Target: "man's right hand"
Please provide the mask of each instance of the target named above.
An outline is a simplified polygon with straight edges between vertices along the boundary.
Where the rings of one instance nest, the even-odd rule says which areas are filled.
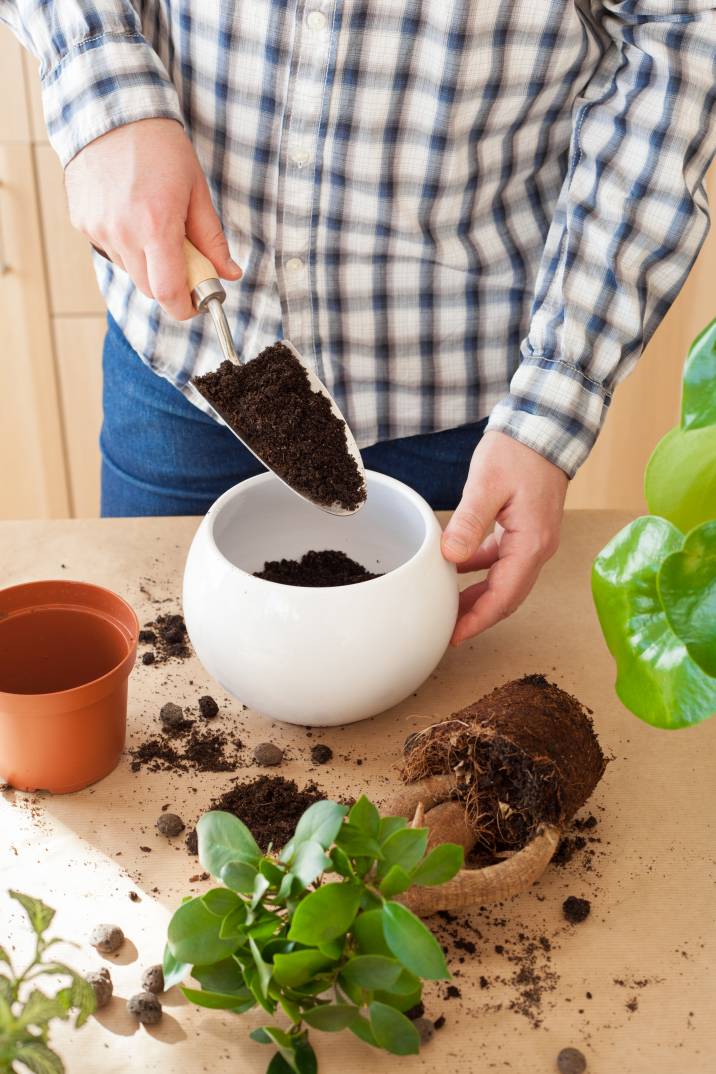
[[[144,295],[156,299],[166,312],[178,320],[191,318],[195,312],[190,296],[182,247],[185,236],[211,261],[220,277],[235,281],[242,275],[240,267],[234,262],[193,147],[180,124],[172,119],[147,119],[118,127],[94,140],[72,159],[64,171],[71,223],[127,273]]]

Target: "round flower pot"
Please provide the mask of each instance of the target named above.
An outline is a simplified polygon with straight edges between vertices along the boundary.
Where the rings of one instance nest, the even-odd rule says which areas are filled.
[[[81,789],[109,774],[119,761],[125,741],[128,677],[135,661],[139,623],[131,607],[121,597],[101,587],[72,581],[39,581],[0,590],[0,778],[16,789],[66,793]]]

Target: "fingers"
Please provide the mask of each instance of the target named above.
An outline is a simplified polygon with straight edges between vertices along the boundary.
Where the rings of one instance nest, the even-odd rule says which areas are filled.
[[[203,254],[211,261],[220,277],[229,280],[238,280],[242,275],[242,270],[232,257],[219,219],[214,208],[206,181],[201,174],[193,186],[186,221],[186,235]]]
[[[184,228],[177,228],[172,235],[159,242],[153,241],[146,248],[146,257],[147,273],[151,294],[168,314],[179,321],[191,318],[196,313],[187,282],[187,270],[183,252]]]
[[[125,248],[118,251],[124,268],[129,275],[136,286],[146,297],[151,298],[153,297],[148,278],[146,260],[143,250],[139,249]]]
[[[499,559],[500,549],[497,534],[493,532],[484,540],[475,553],[474,553],[466,560],[458,564],[458,569],[459,573],[468,573],[489,568]]]

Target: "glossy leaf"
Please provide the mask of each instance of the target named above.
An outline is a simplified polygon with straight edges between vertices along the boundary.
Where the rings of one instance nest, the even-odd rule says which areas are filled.
[[[249,937],[249,945],[253,959],[258,975],[259,982],[263,996],[267,997],[272,975],[273,966],[265,962],[258,947],[253,937]]]
[[[376,807],[365,795],[361,795],[349,811],[348,816],[348,822],[368,835],[374,837],[378,837],[380,826],[380,816]]]
[[[220,881],[223,868],[230,862],[241,861],[257,867],[262,854],[250,831],[237,817],[222,811],[210,811],[200,818],[197,825],[198,847],[199,857],[202,867],[216,879]]]
[[[337,844],[349,856],[354,858],[367,857],[369,865],[371,859],[382,859],[382,852],[381,847],[376,838],[349,822],[343,825],[336,839]]]
[[[352,877],[355,875],[353,867],[346,853],[339,846],[335,846],[331,849],[330,856],[333,870],[344,877]]]
[[[686,430],[677,427],[669,431],[657,445],[647,465],[644,485],[645,497],[651,513],[667,519],[685,533],[706,521],[716,518],[716,424],[708,427]]]
[[[195,966],[192,971],[192,976],[207,990],[220,993],[236,993],[245,989],[245,984],[242,970],[235,958],[231,957],[207,966]]]
[[[230,861],[222,868],[220,879],[222,883],[235,892],[246,894],[253,892],[256,877],[259,875],[255,866],[246,862],[236,861]],[[268,878],[265,883],[269,883]]]
[[[395,831],[409,827],[407,818],[390,816],[381,818],[379,826],[378,840],[382,845]]]
[[[191,968],[191,964],[177,960],[167,944],[165,946],[162,965],[163,969],[164,983],[165,991],[184,980]]]
[[[383,989],[388,990],[398,981],[403,969],[402,965],[395,959],[379,955],[358,955],[348,960],[341,971],[341,981],[346,980],[363,988],[369,990]]]
[[[428,837],[428,828],[404,828],[396,831],[386,840],[382,847],[384,860],[383,871],[387,866],[398,865],[408,871],[412,870],[422,858],[426,850]]]
[[[690,656],[707,675],[716,678],[716,521],[711,521],[697,528],[687,535],[682,549],[667,556],[662,563],[657,576],[658,593],[670,626],[684,644]]]
[[[297,848],[290,865],[291,874],[297,878],[303,888],[307,887],[311,884],[325,871],[331,868],[331,860],[317,841],[305,841]]]
[[[239,898],[234,892],[225,888],[213,888],[200,897],[205,906],[212,914],[221,919],[227,916],[241,905]]]
[[[194,989],[184,985],[181,990],[188,1000],[198,1006],[210,1009],[225,1009],[237,1011],[241,1013],[250,1009],[255,1005],[255,1000],[247,988],[243,994],[238,994],[214,992],[207,989]]]
[[[393,1054],[400,1055],[418,1054],[420,1046],[419,1034],[411,1021],[394,1008],[374,1000],[369,1006],[370,1022],[374,1037],[378,1045]]]
[[[690,348],[683,371],[683,381],[681,427],[685,430],[702,428],[716,424],[716,318],[696,337]]]
[[[314,949],[304,949],[284,954],[278,954],[273,958],[274,976],[278,983],[291,988],[300,986],[309,980],[315,975],[333,964],[333,960]]]
[[[456,844],[444,843],[434,848],[414,870],[411,875],[412,884],[427,886],[441,884],[454,877],[462,868],[464,861],[464,848]]]
[[[221,938],[229,939],[233,937],[237,940],[245,934],[246,930],[247,909],[245,903],[240,902],[238,906],[221,921],[219,928],[219,934]]]
[[[647,722],[665,728],[677,728],[699,722],[716,712],[716,681],[705,674],[690,656],[684,644],[672,630],[658,594],[657,577],[661,563],[667,556],[680,551],[684,540],[683,535],[665,519],[648,516],[638,519],[620,531],[595,559],[592,576],[593,595],[603,633],[617,665],[617,693],[624,704],[636,715]]]
[[[204,904],[202,897],[197,897],[181,905],[170,920],[168,928],[168,943],[172,954],[177,962],[204,965],[220,961],[232,953],[236,946],[236,940],[232,938],[222,939],[219,935],[219,920]]]
[[[324,1004],[303,1012],[303,1020],[312,1027],[327,1032],[337,1032],[348,1027],[355,1018],[356,1008],[351,1004]]]
[[[447,968],[443,951],[431,932],[408,908],[399,903],[388,901],[382,909],[384,937],[390,950],[408,970],[420,977],[432,980],[448,979],[450,975]]]
[[[302,843],[311,841],[316,842],[325,849],[329,848],[334,841],[347,812],[347,807],[328,800],[315,803],[306,810],[299,821],[293,837],[282,851],[280,857],[280,861],[288,861],[293,853]]]
[[[362,912],[355,920],[352,927],[352,932],[361,954],[379,954],[394,957],[386,941],[383,930],[383,914],[381,908]]]
[[[380,883],[379,888],[382,895],[388,898],[405,891],[410,887],[412,883],[411,874],[404,868],[400,865],[391,865]]]
[[[378,990],[374,992],[373,998],[402,1012],[407,1011],[416,1006],[421,1001],[422,995],[422,986],[419,981],[416,987],[407,992],[394,990],[396,986],[390,991]]]
[[[297,906],[288,935],[289,939],[312,946],[334,939],[344,933],[351,925],[359,906],[362,890],[360,886],[347,883],[332,883],[324,885],[301,901]]]
[[[348,1027],[355,1035],[365,1043],[377,1048],[379,1046],[376,1040],[369,1022],[358,1014]]]

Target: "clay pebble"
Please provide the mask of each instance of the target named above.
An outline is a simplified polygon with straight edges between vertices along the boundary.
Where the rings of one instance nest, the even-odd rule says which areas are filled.
[[[184,721],[184,714],[182,708],[178,705],[172,702],[166,702],[160,710],[160,719],[164,727],[170,730],[180,726]]]
[[[160,1003],[156,996],[150,992],[144,991],[133,996],[128,1000],[127,1007],[129,1013],[136,1017],[139,1022],[146,1025],[154,1025],[158,1023],[162,1016],[162,1008]]]
[[[92,931],[89,938],[89,943],[102,953],[113,953],[121,947],[125,938],[122,929],[115,925],[107,924],[98,924]]]
[[[101,969],[89,972],[85,978],[87,982],[92,988],[95,995],[96,1009],[101,1009],[108,1005],[112,997],[113,991],[113,984],[108,970],[104,966]]]
[[[331,748],[324,744],[315,744],[311,750],[311,761],[315,764],[324,764],[330,761],[333,756],[333,752]]]
[[[174,837],[178,835],[184,830],[185,826],[184,822],[178,815],[170,813],[163,813],[156,819],[156,828],[160,833],[168,838]]]
[[[423,1017],[419,1017],[412,1022],[419,1034],[421,1045],[427,1044],[432,1038],[435,1032],[435,1025],[430,1019]]]
[[[557,1057],[557,1068],[560,1074],[582,1074],[586,1071],[587,1063],[583,1053],[574,1047],[567,1047],[562,1049]]]
[[[264,767],[273,767],[281,764],[285,752],[273,743],[264,742],[256,746],[253,752],[254,759],[257,764]]]
[[[589,916],[591,909],[591,905],[588,900],[574,896],[569,896],[563,903],[562,908],[564,917],[571,924],[575,924],[583,922]]]
[[[201,717],[205,719],[210,719],[216,716],[219,711],[219,707],[214,698],[209,695],[205,695],[201,697],[200,696],[198,704]]]
[[[164,980],[163,969],[160,963],[147,968],[142,975],[141,984],[143,990],[156,995],[164,992]]]

